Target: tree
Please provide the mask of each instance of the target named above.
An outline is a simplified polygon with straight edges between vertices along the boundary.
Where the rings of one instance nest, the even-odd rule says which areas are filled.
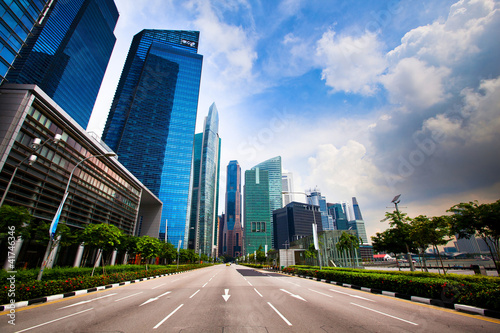
[[[309,243],[309,247],[304,253],[304,254],[307,259],[311,258],[315,259],[317,256],[318,251],[315,248],[314,244],[312,242],[310,245]]]
[[[397,264],[399,268],[399,262],[397,258],[397,254],[405,252],[407,248],[405,244],[405,233],[399,229],[393,228],[388,229],[381,233],[376,233],[376,236],[372,236],[372,245],[375,252],[380,252],[393,253],[395,256]]]
[[[146,270],[148,270],[148,260],[149,260],[160,255],[162,247],[162,243],[156,238],[148,236],[140,236],[137,245],[137,251],[142,255],[140,256],[146,259]]]
[[[122,234],[121,230],[117,227],[113,225],[101,223],[102,224],[88,224],[81,234],[81,241],[87,245],[92,246],[98,249],[98,254],[96,260],[94,264],[94,268],[91,275],[93,276],[95,268],[98,264],[99,260],[102,255],[104,251],[108,251],[113,250],[120,245],[120,241]],[[104,264],[103,269],[104,271]]]
[[[407,213],[401,213],[397,210],[391,213],[387,212],[385,218],[381,222],[389,221],[389,224],[392,229],[396,230],[393,235],[397,237],[399,242],[402,242],[407,250],[398,253],[406,252],[408,261],[412,270],[413,268],[412,259],[410,253],[416,250],[417,246],[413,241],[410,235],[411,229],[409,222],[412,220],[408,218]]]
[[[262,245],[260,245],[256,252],[256,256],[257,262],[262,263],[266,261],[266,256],[263,249]]]
[[[175,262],[177,256],[177,252],[173,244],[167,242],[162,244],[160,257],[165,258],[167,264],[171,264],[171,263]]]
[[[22,235],[23,230],[28,226],[32,218],[32,216],[29,212],[27,208],[19,206],[15,206],[3,205],[0,209],[0,237],[4,238],[13,227],[17,236]]]
[[[351,264],[353,268],[354,266],[354,249],[358,249],[359,248],[360,240],[358,237],[352,234],[348,233],[344,231],[336,245],[337,250],[341,252],[347,251],[350,255],[351,259]]]
[[[453,206],[447,211],[453,213],[450,220],[451,230],[460,238],[479,237],[483,239],[488,247],[498,273],[500,274],[500,246],[499,242],[500,236],[500,200],[495,201],[497,202],[479,205],[477,201],[465,203],[461,203]]]

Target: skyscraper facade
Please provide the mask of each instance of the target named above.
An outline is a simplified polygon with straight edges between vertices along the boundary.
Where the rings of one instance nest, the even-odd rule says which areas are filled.
[[[22,1],[0,0],[0,17],[2,24],[0,24],[0,84],[4,82],[5,77],[15,60],[19,55],[20,50],[25,43],[33,28],[42,22],[45,16],[44,13],[48,8],[49,0]]]
[[[267,244],[268,250],[272,241],[272,231],[271,216],[269,182],[269,171],[256,168],[245,171],[244,200],[244,224],[245,236],[244,241],[245,246],[244,251],[248,254],[253,254],[261,246],[264,251]]]
[[[310,190],[307,199],[309,204],[318,206],[321,213],[321,223],[323,230],[334,230],[334,225],[332,216],[328,213],[328,209],[326,199],[326,198],[320,194],[322,193],[318,189]],[[318,223],[319,225],[319,220]]]
[[[282,181],[283,201],[283,205],[285,206],[294,201],[295,201],[294,196],[293,178],[293,174],[291,173],[282,173]]]
[[[148,188],[164,202],[158,238],[162,240],[166,239],[177,247],[179,241],[184,245],[190,214],[190,185],[194,135],[203,57],[197,53],[199,35],[198,31],[144,30],[134,36],[102,136],[105,143],[118,154],[121,162]]]
[[[241,209],[241,170],[240,166],[236,160],[234,160],[229,162],[227,167],[226,188],[226,204],[225,202],[226,212],[225,216],[226,220],[224,224],[222,243],[222,253],[227,255],[230,257],[236,257],[242,253],[242,238]]]
[[[73,0],[71,1],[54,1],[47,9],[45,19],[39,19],[40,24],[35,27],[20,51],[20,56],[15,59],[13,66],[8,72],[6,78],[10,83],[31,84],[36,84],[50,97],[57,103],[83,128],[87,127],[116,39],[113,32],[118,19],[119,13],[113,0]],[[30,6],[32,12],[31,16],[35,15],[39,6]],[[25,33],[20,24],[18,29]],[[34,2],[40,4],[39,0]]]
[[[278,156],[267,160],[253,167],[252,170],[254,170],[258,168],[263,171],[268,171],[269,187],[269,199],[270,213],[269,220],[272,223],[272,212],[283,207],[282,202],[282,165],[281,158],[282,157]],[[270,248],[274,248],[273,240],[268,244]],[[270,227],[271,239],[273,239],[272,235],[273,231],[272,225]]]
[[[201,253],[211,257],[216,255],[217,235],[218,218],[217,209],[218,185],[220,140],[218,132],[218,112],[215,103],[210,107],[208,116],[205,119],[204,132],[195,135],[195,145],[193,157],[193,174],[191,206],[191,216],[189,226],[189,231],[188,244],[192,244],[196,253]]]

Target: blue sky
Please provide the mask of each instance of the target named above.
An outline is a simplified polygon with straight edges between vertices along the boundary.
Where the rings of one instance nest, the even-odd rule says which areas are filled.
[[[221,166],[221,212],[224,203],[225,169],[230,160],[238,160],[243,171],[278,154],[282,157],[284,171],[293,172],[295,191],[318,187],[329,202],[349,201],[356,195],[364,217],[368,235],[387,229],[387,225],[380,222],[395,194],[401,194],[401,207],[412,217],[422,214],[430,216],[441,215],[454,204],[468,201],[491,202],[500,199],[500,18],[500,2],[491,0],[435,1],[351,1],[305,0],[263,1],[227,0],[156,1],[116,0],[120,16],[115,32],[117,42],[97,100],[88,130],[101,134],[133,35],[144,29],[200,30],[199,53],[204,56],[198,113],[197,132],[201,132],[203,121],[214,101],[219,111],[222,143]]]

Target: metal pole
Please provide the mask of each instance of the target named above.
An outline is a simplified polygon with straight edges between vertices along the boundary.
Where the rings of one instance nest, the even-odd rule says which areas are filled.
[[[415,267],[414,267],[412,258],[410,252],[409,248],[408,243],[405,242],[405,244],[407,251],[407,259],[409,263],[410,271],[415,271]],[[398,206],[399,201],[394,201],[395,206],[399,222],[401,223],[401,218]]]

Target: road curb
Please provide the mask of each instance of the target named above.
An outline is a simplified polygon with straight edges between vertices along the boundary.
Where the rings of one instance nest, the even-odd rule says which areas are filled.
[[[414,302],[452,309],[463,312],[482,315],[488,317],[500,319],[500,312],[492,310],[450,302],[446,302],[438,299],[431,299],[417,296],[413,296],[395,292],[379,290],[374,288],[360,287],[360,286],[343,283],[318,278],[290,273],[283,273],[293,276],[316,280],[322,282],[332,284],[343,287],[359,290],[376,294],[381,294],[387,296],[408,300]]]
[[[69,292],[62,294],[53,295],[44,297],[37,298],[25,301],[22,301],[10,304],[5,304],[0,306],[0,312],[16,309],[28,306],[39,303],[44,303],[52,301],[70,297],[108,289],[130,284],[172,275],[183,273],[188,271],[178,272],[165,274],[143,278],[129,281],[121,282],[108,285],[95,287],[86,289]]]

